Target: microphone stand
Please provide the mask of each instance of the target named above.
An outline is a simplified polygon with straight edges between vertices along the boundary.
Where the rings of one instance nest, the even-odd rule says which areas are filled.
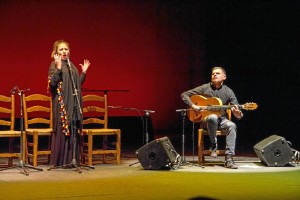
[[[140,117],[141,117],[143,125],[143,145],[148,144],[149,140],[148,123],[148,118],[150,117],[150,113],[155,113],[155,111],[151,110],[142,110],[135,108],[123,108],[120,106],[107,106],[110,108],[116,108],[121,109],[121,108],[125,110],[133,110],[138,112]],[[144,116],[141,115],[141,112],[144,112]],[[145,118],[145,122],[144,124],[144,120]],[[144,136],[145,133],[145,138]]]
[[[181,113],[182,121],[182,149],[181,164],[186,164],[187,162],[185,156],[185,150],[184,152],[185,146],[185,120],[187,112],[187,109],[179,109],[177,110],[176,111],[176,112],[180,112]]]
[[[143,111],[145,112],[144,119],[145,117],[145,141],[147,145],[149,141],[148,123],[148,118],[150,115],[151,114],[147,111]]]
[[[184,154],[185,144],[185,122],[186,116],[188,111],[192,111],[195,109],[191,109],[191,108],[189,109],[177,109],[176,112],[180,112],[182,117],[182,150],[181,163],[179,164],[187,165],[185,164],[189,164],[189,162],[187,162]],[[194,158],[194,128],[192,132],[193,149],[193,160]],[[197,166],[204,168],[203,166],[199,165]]]
[[[142,110],[134,108],[122,108],[125,110],[133,110],[138,112],[142,120],[143,126],[143,145],[144,145],[148,144],[149,140],[148,123],[148,118],[150,117],[150,113],[155,113],[155,111],[151,110]],[[128,165],[131,166],[132,166],[139,163],[139,161],[131,164]],[[144,112],[144,116],[141,115],[141,112]],[[118,107],[114,107],[117,108],[121,108],[120,106],[116,106]],[[145,134],[145,142],[144,139],[144,132]],[[112,105],[111,107],[113,107]]]
[[[77,163],[76,154],[78,150],[78,152],[80,151],[76,148],[80,145],[77,144],[78,138],[78,131],[77,133],[78,128],[78,124],[81,126],[81,123],[78,123],[78,114],[77,109],[79,110],[81,116],[83,115],[82,110],[79,99],[78,94],[78,90],[77,90],[70,63],[69,58],[67,60],[67,67],[70,75],[73,91],[74,100],[74,104],[73,117],[75,116],[75,119],[71,119],[71,133],[70,138],[73,142],[73,150],[72,159],[71,163],[70,163],[62,167],[65,168],[75,168],[78,173],[82,173],[82,169],[81,171],[80,167],[87,167],[92,169],[96,169],[95,168],[94,166],[83,165],[79,163]],[[59,167],[52,167],[47,170],[49,170],[57,168],[62,168],[58,166]]]
[[[25,146],[24,141],[25,141],[24,132],[24,127],[23,118],[24,120],[23,113],[23,96],[24,92],[29,90],[31,89],[20,90],[17,85],[11,90],[11,94],[15,94],[17,92],[20,97],[20,129],[21,133],[20,142],[20,153],[19,162],[17,166],[8,167],[6,168],[0,169],[0,171],[3,171],[9,169],[18,168],[22,170],[23,174],[27,176],[29,175],[29,171],[28,168],[31,169],[33,169],[39,171],[43,171],[43,169],[39,168],[26,164],[25,163],[23,160],[23,158],[25,158],[24,152],[23,151]]]
[[[148,118],[150,117],[150,113],[155,113],[155,111],[151,110],[138,110],[140,113],[141,111],[144,112],[144,116],[142,118],[143,127],[143,131],[145,134],[144,133],[145,137],[145,139],[143,136],[143,145],[145,145],[149,143],[149,138],[148,123]],[[144,121],[145,119],[145,123]]]

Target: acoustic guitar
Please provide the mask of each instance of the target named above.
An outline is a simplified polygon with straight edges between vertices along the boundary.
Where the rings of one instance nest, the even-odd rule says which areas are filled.
[[[201,95],[194,95],[190,97],[191,101],[196,105],[200,106],[200,110],[189,109],[188,113],[188,117],[191,121],[196,122],[200,122],[207,116],[211,114],[215,114],[219,116],[223,115],[226,110],[230,109],[235,106],[233,105],[222,105],[222,102],[220,98],[214,97],[207,98]],[[257,109],[258,105],[256,103],[250,102],[252,103],[246,103],[242,105],[238,105],[239,109],[248,110],[253,110]]]

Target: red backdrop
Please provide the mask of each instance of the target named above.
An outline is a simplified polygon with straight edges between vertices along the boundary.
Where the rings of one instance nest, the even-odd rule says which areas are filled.
[[[129,92],[109,92],[109,105],[155,110],[157,112],[152,115],[153,126],[156,131],[168,130],[176,124],[180,123],[176,109],[185,107],[180,97],[180,93],[191,87],[189,81],[192,76],[190,69],[190,54],[189,33],[182,20],[179,24],[173,18],[174,14],[168,6],[161,6],[155,1],[37,1],[0,1],[0,38],[2,50],[0,54],[1,69],[0,94],[7,94],[16,85],[21,89],[30,88],[29,93],[41,92],[46,94],[48,68],[51,61],[50,55],[54,41],[61,39],[68,41],[71,46],[71,60],[79,68],[84,59],[89,59],[91,63],[86,82],[82,87],[88,89],[129,90]],[[111,110],[110,115],[117,116],[137,115],[134,111]],[[173,13],[170,17],[169,13]]]

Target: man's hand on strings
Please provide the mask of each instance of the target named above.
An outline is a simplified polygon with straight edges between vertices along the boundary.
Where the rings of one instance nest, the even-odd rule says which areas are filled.
[[[237,105],[234,105],[231,109],[233,113],[235,116],[236,117],[239,119],[243,117],[243,114]]]

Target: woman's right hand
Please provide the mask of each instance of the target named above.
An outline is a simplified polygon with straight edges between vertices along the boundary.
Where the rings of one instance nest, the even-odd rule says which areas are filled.
[[[56,54],[54,54],[54,57],[55,65],[57,69],[61,69],[62,64],[61,57],[60,55]]]

